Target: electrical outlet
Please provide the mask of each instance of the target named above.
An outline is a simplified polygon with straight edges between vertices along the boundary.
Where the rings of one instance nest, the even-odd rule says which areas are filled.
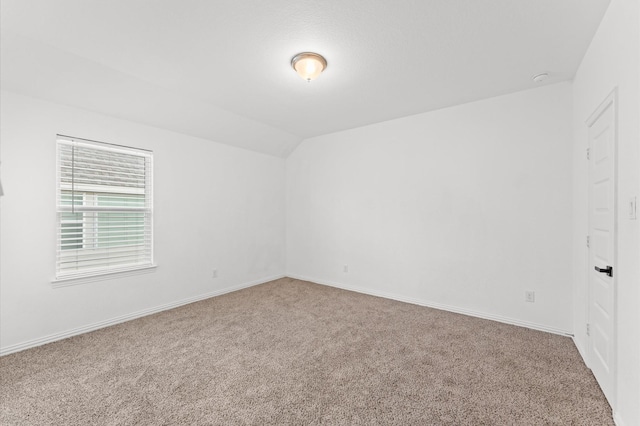
[[[218,277],[218,273],[217,269],[213,269],[212,274],[212,278],[216,278]]]
[[[533,291],[525,291],[525,301],[530,303],[534,303],[535,301],[535,292]]]
[[[343,271],[344,273],[348,273],[349,271],[349,266],[347,265],[343,265]]]

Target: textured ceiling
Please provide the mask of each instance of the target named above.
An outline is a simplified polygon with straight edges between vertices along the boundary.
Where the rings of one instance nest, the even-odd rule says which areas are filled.
[[[2,88],[277,156],[285,157],[305,138],[535,87],[530,76],[542,72],[551,73],[544,85],[572,78],[610,1],[606,0],[331,0],[325,1],[291,0],[1,0],[2,46]],[[315,81],[307,84],[290,68],[290,57],[302,51],[315,51],[327,57],[328,69]]]

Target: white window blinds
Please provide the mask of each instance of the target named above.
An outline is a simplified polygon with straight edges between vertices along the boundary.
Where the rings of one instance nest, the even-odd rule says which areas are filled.
[[[106,144],[73,138],[58,136],[57,143],[58,156],[57,201],[57,258],[56,279],[63,279],[98,275],[153,266],[152,217],[153,210],[152,187],[152,153],[148,151]]]

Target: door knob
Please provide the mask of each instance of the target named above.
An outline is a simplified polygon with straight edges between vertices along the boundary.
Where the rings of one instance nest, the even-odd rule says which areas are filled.
[[[597,272],[604,273],[611,277],[613,276],[613,270],[612,266],[608,266],[605,268],[600,268],[596,266],[594,267]]]

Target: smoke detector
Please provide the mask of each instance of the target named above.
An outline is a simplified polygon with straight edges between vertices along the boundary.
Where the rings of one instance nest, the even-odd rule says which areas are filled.
[[[532,80],[537,83],[540,83],[548,79],[549,75],[548,73],[540,73],[532,76]]]

